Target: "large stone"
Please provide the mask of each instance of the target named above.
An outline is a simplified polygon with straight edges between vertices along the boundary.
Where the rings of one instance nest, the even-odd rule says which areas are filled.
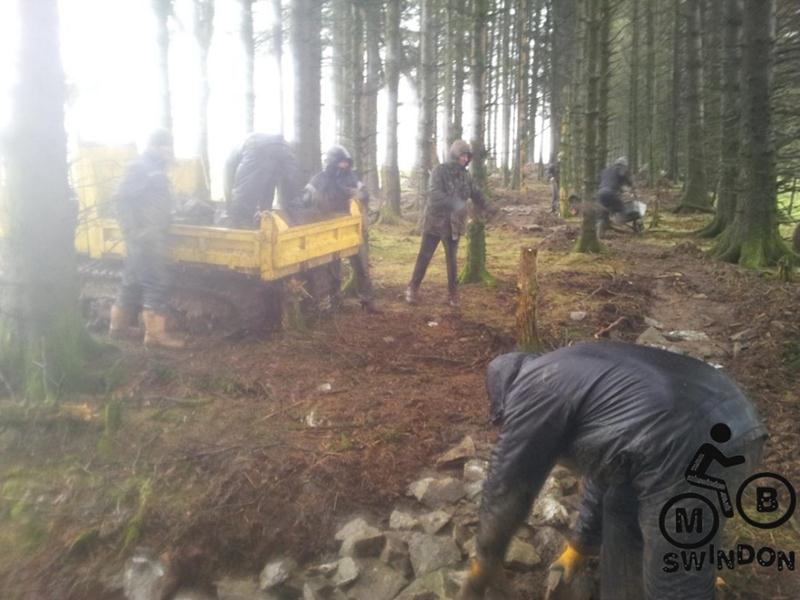
[[[364,519],[359,517],[350,521],[337,531],[334,537],[338,541],[344,541],[344,540],[360,533],[367,529],[375,529],[367,523]]]
[[[281,559],[267,564],[262,571],[259,578],[260,589],[266,591],[277,587],[286,582],[290,577],[297,566],[295,562],[291,559]]]
[[[443,536],[436,536],[424,534],[415,534],[409,544],[410,557],[415,576],[419,577],[444,567],[454,566],[461,561],[461,553],[452,538]]]
[[[405,576],[378,560],[371,559],[362,562],[360,577],[345,593],[348,600],[392,600],[406,586],[408,581]]]
[[[660,348],[666,348],[669,344],[668,340],[664,337],[660,331],[654,327],[649,327],[637,338],[636,343],[642,345]]]
[[[385,535],[380,531],[372,527],[368,527],[345,539],[340,550],[340,555],[344,557],[366,558],[379,556],[386,540]]]
[[[333,579],[335,585],[340,587],[349,585],[359,577],[360,573],[360,569],[357,563],[350,557],[344,557],[339,561],[336,573]]]
[[[527,522],[532,525],[546,525],[556,527],[566,526],[569,522],[569,512],[561,502],[552,496],[543,496],[537,499],[532,512]]]
[[[536,531],[533,538],[533,544],[543,561],[548,564],[559,557],[565,546],[566,539],[555,527],[543,526]]]
[[[513,570],[526,571],[541,563],[541,558],[534,547],[530,544],[517,538],[513,539],[506,555],[505,563],[507,567]]]
[[[409,576],[412,574],[408,545],[400,536],[391,534],[386,536],[386,543],[380,556],[381,561],[385,563],[399,572]]]
[[[413,529],[419,525],[419,520],[412,514],[396,509],[391,513],[390,518],[389,525],[391,529],[400,530],[409,530]]]
[[[452,569],[440,569],[424,576],[414,581],[397,596],[396,600],[448,600],[456,597],[459,590],[459,586],[454,577]]]
[[[436,462],[437,467],[442,468],[448,468],[462,465],[468,460],[476,456],[476,447],[474,441],[470,436],[466,436],[459,444],[442,455]]]
[[[451,477],[446,477],[437,479],[429,477],[413,483],[409,486],[408,493],[424,504],[432,508],[437,508],[449,504],[453,504],[465,496],[465,491],[462,482]]]
[[[450,522],[452,518],[452,514],[442,510],[439,510],[419,516],[419,521],[421,524],[425,533],[433,535],[437,533]]]
[[[464,468],[463,479],[467,482],[482,482],[486,479],[488,470],[488,462],[480,459],[471,459],[465,463]]]
[[[127,600],[159,600],[166,582],[166,569],[163,563],[155,557],[152,551],[147,548],[137,548],[133,555],[127,562],[124,570],[123,583],[124,594]]]

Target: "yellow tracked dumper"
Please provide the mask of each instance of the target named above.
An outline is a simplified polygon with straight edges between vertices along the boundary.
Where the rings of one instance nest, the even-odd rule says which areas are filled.
[[[363,240],[361,211],[357,202],[352,200],[349,215],[305,225],[290,226],[284,214],[278,209],[262,215],[259,229],[250,230],[200,225],[174,224],[171,229],[170,252],[174,271],[172,311],[183,327],[194,333],[221,329],[229,332],[269,330],[280,324],[281,281],[289,277],[357,253]],[[127,166],[137,155],[133,145],[117,147],[82,145],[71,172],[79,204],[79,224],[76,231],[76,249],[81,258],[81,270],[85,306],[98,329],[103,327],[116,290],[125,251],[121,230],[114,219],[111,199]],[[205,185],[198,160],[182,160],[175,163],[170,175],[176,197],[198,197]]]

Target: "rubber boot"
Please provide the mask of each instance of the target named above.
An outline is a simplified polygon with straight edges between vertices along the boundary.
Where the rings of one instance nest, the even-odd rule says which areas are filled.
[[[144,345],[151,347],[156,346],[179,349],[185,347],[185,341],[181,339],[170,336],[166,331],[166,320],[164,316],[151,310],[146,310],[142,312],[145,329]]]
[[[413,305],[419,304],[419,288],[411,284],[409,284],[405,292],[405,300],[408,304]]]
[[[138,327],[131,326],[132,316],[129,310],[115,303],[111,308],[110,315],[109,332],[109,336],[114,339],[131,338],[139,338],[141,333]]]

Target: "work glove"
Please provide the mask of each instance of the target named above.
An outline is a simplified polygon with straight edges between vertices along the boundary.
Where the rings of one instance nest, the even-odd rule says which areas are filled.
[[[501,566],[499,562],[489,563],[475,558],[470,564],[468,576],[464,582],[457,598],[459,600],[483,600],[486,591],[494,581],[498,578],[501,571]]]
[[[583,562],[583,556],[572,546],[568,543],[566,548],[558,558],[551,564],[550,569],[551,573],[560,571],[562,574],[562,578],[565,583],[569,583],[575,573],[581,566]]]

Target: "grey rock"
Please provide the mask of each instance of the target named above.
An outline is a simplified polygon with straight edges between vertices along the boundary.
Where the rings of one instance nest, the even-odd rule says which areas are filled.
[[[339,560],[334,561],[310,567],[308,570],[310,574],[314,575],[319,574],[327,577],[331,575],[337,571],[339,567]]]
[[[217,594],[220,600],[267,600],[268,596],[259,589],[258,582],[252,579],[240,579],[224,578],[215,583]]]
[[[375,529],[367,523],[364,519],[359,517],[350,521],[337,531],[334,537],[338,541],[343,541],[348,538],[360,533],[366,529]]]
[[[464,481],[469,482],[481,482],[486,479],[488,471],[488,462],[480,459],[471,459],[465,463],[463,477]]]
[[[641,334],[640,334],[636,341],[637,344],[660,348],[666,348],[669,342],[662,334],[659,330],[654,327],[649,327]]]
[[[396,600],[449,600],[455,598],[459,590],[459,586],[453,576],[453,571],[450,569],[440,569],[424,576],[414,581],[397,596]]]
[[[141,547],[136,549],[133,555],[126,563],[123,579],[123,589],[126,600],[160,600],[164,586],[166,571],[165,566],[154,555],[150,549]]]
[[[391,513],[390,518],[389,525],[391,529],[400,530],[409,530],[413,529],[419,525],[419,520],[414,515],[396,509]]]
[[[433,508],[437,508],[449,504],[453,504],[465,496],[465,491],[462,482],[451,477],[447,477],[435,479],[429,477],[413,483],[409,486],[408,493],[427,506]]]
[[[574,321],[583,321],[587,316],[587,312],[585,311],[571,311],[569,315],[571,320]]]
[[[649,327],[657,329],[663,329],[663,324],[657,320],[650,317],[645,316],[644,319],[644,323]]]
[[[476,447],[474,441],[470,436],[466,436],[458,445],[448,451],[436,461],[437,467],[443,468],[461,465],[476,455]]]
[[[700,341],[707,341],[711,338],[704,332],[692,330],[674,330],[663,335],[669,341],[679,342],[682,341],[691,341],[695,342]]]
[[[302,589],[302,600],[331,600],[337,598],[344,598],[344,595],[334,587],[332,583],[328,579],[318,577],[306,580],[303,584]]]
[[[548,526],[543,526],[534,533],[533,540],[533,544],[542,560],[546,563],[551,563],[558,558],[563,550],[566,542],[565,537],[555,528]]]
[[[281,559],[267,564],[263,569],[259,578],[259,585],[261,590],[268,591],[286,582],[290,577],[297,566],[296,562],[291,559]]]
[[[339,561],[337,570],[333,580],[335,585],[339,587],[348,585],[356,580],[360,574],[360,569],[357,563],[350,557],[344,557]]]
[[[751,338],[753,335],[753,329],[746,329],[730,336],[730,340],[735,342],[736,341],[745,340]]]
[[[361,568],[361,574],[359,578],[345,593],[348,600],[391,600],[407,585],[408,581],[405,576],[378,560],[371,559],[363,562]]]
[[[478,501],[479,497],[482,493],[484,485],[484,481],[475,481],[473,482],[469,482],[464,488],[467,497],[470,501],[474,502]]]
[[[458,521],[455,521],[452,532],[452,537],[455,543],[461,548],[463,553],[467,553],[463,546],[475,537],[476,527],[470,526]]]
[[[443,536],[435,536],[424,534],[415,534],[409,544],[410,557],[415,576],[419,577],[444,567],[453,566],[461,561],[461,553],[452,538]]]
[[[531,525],[547,525],[556,527],[568,525],[569,519],[569,512],[560,501],[551,496],[540,496],[534,505],[532,513],[528,520]]]
[[[534,546],[517,538],[514,537],[506,555],[505,564],[511,570],[526,571],[541,563],[541,558]]]
[[[380,556],[380,560],[386,564],[399,572],[410,576],[412,573],[408,546],[407,542],[397,535],[387,535],[386,543]]]
[[[422,526],[425,533],[433,535],[437,533],[450,522],[452,518],[452,514],[442,510],[439,510],[419,516],[419,521]]]
[[[367,557],[378,557],[385,543],[386,537],[382,532],[375,528],[371,527],[367,527],[361,531],[345,539],[340,550],[340,555],[344,557],[366,558]]]

